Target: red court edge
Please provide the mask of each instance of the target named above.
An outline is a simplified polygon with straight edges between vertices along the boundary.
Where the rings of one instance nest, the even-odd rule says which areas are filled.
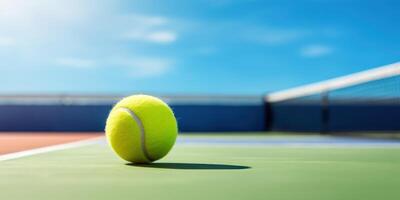
[[[38,148],[43,147],[72,142],[93,138],[98,137],[104,135],[104,133],[78,133],[74,132],[72,133],[62,132],[64,133],[56,132],[48,132],[44,133],[28,132],[0,132],[0,155]]]

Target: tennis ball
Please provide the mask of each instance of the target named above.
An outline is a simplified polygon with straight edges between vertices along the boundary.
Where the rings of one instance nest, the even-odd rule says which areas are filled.
[[[170,107],[164,102],[158,98],[146,95],[133,95],[123,99],[115,105],[111,111],[107,120],[105,129],[108,142],[116,154],[124,160],[134,163],[150,163],[163,157],[170,151],[174,144],[177,136],[178,128],[176,119]]]

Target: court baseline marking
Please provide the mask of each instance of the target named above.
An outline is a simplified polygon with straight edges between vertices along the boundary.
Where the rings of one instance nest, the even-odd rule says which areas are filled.
[[[343,143],[341,142],[331,142],[315,141],[311,142],[297,141],[292,141],[286,142],[280,141],[258,140],[260,139],[243,141],[239,140],[201,139],[186,139],[181,139],[176,142],[180,145],[189,145],[212,146],[216,145],[219,146],[235,146],[260,147],[260,145],[264,147],[300,147],[304,148],[306,147],[310,148],[323,147],[327,148],[338,147],[340,148],[345,147],[351,147],[358,148],[362,147],[371,148],[400,148],[400,142],[369,142],[363,141],[355,142],[351,140]],[[44,147],[23,151],[1,155],[0,156],[0,162],[10,160],[41,154],[56,151],[76,148],[89,145],[106,143],[103,136],[94,138],[88,139],[63,144],[55,145]]]
[[[0,162],[3,161],[11,160],[29,156],[46,153],[56,151],[75,148],[90,145],[99,143],[104,137],[102,136],[100,137],[92,138],[68,143],[55,145],[28,150],[12,153],[1,155],[0,156]]]

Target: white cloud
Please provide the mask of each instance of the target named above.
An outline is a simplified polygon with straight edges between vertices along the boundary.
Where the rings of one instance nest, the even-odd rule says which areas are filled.
[[[131,15],[129,15],[122,19],[126,24],[123,26],[129,26],[130,28],[122,33],[122,38],[128,40],[132,40],[148,42],[159,44],[167,44],[175,42],[177,40],[178,36],[177,32],[173,28],[170,22],[170,20],[164,17],[158,16]]]
[[[161,44],[166,44],[170,43],[175,42],[177,38],[177,34],[173,31],[169,30],[158,31],[140,30],[131,30],[131,31],[125,34],[124,37],[126,39],[143,41]]]
[[[170,59],[154,57],[147,57],[127,58],[123,58],[119,57],[111,60],[112,65],[122,67],[128,69],[131,76],[137,78],[144,78],[149,77],[160,76],[166,73],[171,70],[172,66],[175,63]]]
[[[69,57],[71,58],[60,58],[56,60],[56,64],[67,67],[73,68],[84,69],[96,67],[96,61],[89,59],[75,58]]]
[[[147,38],[150,41],[160,43],[170,43],[176,41],[177,36],[175,32],[171,31],[159,31],[157,32],[153,32],[148,35]]]
[[[309,45],[304,47],[300,50],[300,54],[304,57],[308,57],[312,58],[324,56],[329,54],[332,53],[333,49],[331,47],[324,45],[319,44],[315,44],[313,45]]]
[[[131,77],[138,78],[144,78],[151,77],[160,76],[170,71],[174,63],[173,60],[167,58],[153,57],[112,57],[104,58],[100,60],[95,60],[83,58],[76,58],[70,57],[60,58],[55,61],[56,65],[64,67],[79,69],[106,68],[111,67],[120,69],[127,72]]]
[[[160,26],[165,25],[169,23],[169,21],[166,17],[158,16],[152,16],[144,15],[132,14],[125,17],[131,22],[131,23],[142,26]]]

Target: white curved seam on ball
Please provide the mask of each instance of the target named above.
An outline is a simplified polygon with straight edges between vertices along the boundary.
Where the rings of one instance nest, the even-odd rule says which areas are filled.
[[[145,130],[142,122],[138,116],[131,110],[130,109],[125,107],[121,107],[120,109],[121,109],[128,113],[134,120],[138,126],[140,131],[140,138],[141,148],[143,153],[147,160],[152,161],[155,159],[152,159],[147,150],[146,145],[145,134]]]

